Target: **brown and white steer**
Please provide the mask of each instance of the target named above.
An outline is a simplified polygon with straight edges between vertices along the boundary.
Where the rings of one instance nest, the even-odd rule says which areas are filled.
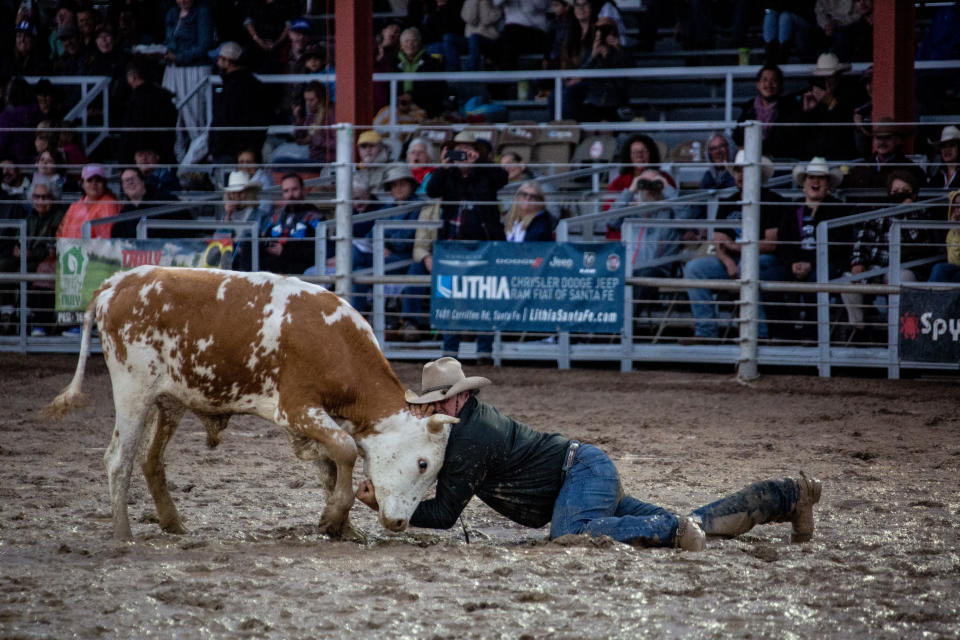
[[[320,523],[321,530],[335,536],[353,532],[347,516],[353,501],[352,474],[359,447],[379,505],[379,523],[389,530],[402,531],[441,467],[452,418],[441,416],[419,419],[408,411],[402,386],[383,355],[368,323],[351,306],[326,289],[292,278],[267,274],[145,266],[111,276],[96,292],[86,310],[78,366],[71,384],[46,407],[46,414],[57,417],[82,402],[81,389],[95,315],[112,385],[116,414],[115,428],[105,456],[115,536],[126,539],[132,537],[127,512],[127,494],[134,460],[138,455],[164,531],[179,533],[186,531],[167,488],[163,452],[186,410],[194,412],[205,425],[208,446],[215,447],[232,414],[252,414],[278,424],[290,436],[297,457],[316,462],[327,497]]]

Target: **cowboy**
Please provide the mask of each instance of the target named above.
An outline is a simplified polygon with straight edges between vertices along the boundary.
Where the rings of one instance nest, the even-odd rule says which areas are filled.
[[[885,189],[889,172],[901,168],[908,170],[916,175],[918,181],[922,184],[925,180],[922,169],[914,165],[910,159],[905,156],[903,144],[907,131],[895,123],[892,117],[885,116],[876,121],[871,128],[872,146],[872,155],[866,163],[855,166],[848,175],[846,188],[858,188]]]
[[[477,390],[491,383],[488,378],[464,375],[460,361],[447,357],[424,364],[420,394],[407,390],[406,399],[414,415],[427,416],[437,413],[460,419],[451,431],[438,477],[435,497],[421,502],[411,518],[411,526],[450,529],[474,494],[500,514],[524,526],[541,527],[549,523],[551,540],[567,534],[606,535],[622,542],[644,546],[665,546],[700,552],[705,546],[705,535],[732,536],[746,532],[758,523],[793,522],[793,542],[806,542],[813,534],[813,506],[821,496],[821,482],[805,476],[753,483],[737,493],[681,516],[623,493],[615,464],[600,448],[554,433],[549,435],[517,422],[477,398]],[[375,510],[378,506],[373,485],[367,480],[358,487],[357,499]]]

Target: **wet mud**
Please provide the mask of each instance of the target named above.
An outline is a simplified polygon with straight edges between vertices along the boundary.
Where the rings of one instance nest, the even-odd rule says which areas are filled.
[[[525,423],[600,445],[613,456],[630,494],[684,512],[759,479],[809,472],[825,483],[811,543],[791,545],[789,523],[761,526],[736,539],[709,539],[705,553],[636,548],[609,540],[573,536],[547,543],[545,530],[520,529],[474,499],[460,524],[448,531],[413,530],[395,536],[378,527],[372,512],[357,502],[351,517],[367,535],[367,544],[334,541],[315,533],[323,498],[311,465],[295,458],[285,437],[274,426],[253,418],[233,418],[217,450],[207,449],[202,424],[189,415],[171,441],[166,461],[171,492],[190,532],[180,536],[162,533],[141,473],[135,468],[129,503],[134,542],[111,540],[110,508],[102,459],[114,418],[108,376],[100,356],[91,357],[84,386],[92,403],[59,423],[43,421],[38,412],[70,379],[76,362],[73,356],[0,354],[4,409],[0,414],[0,638],[597,638],[955,638],[960,632],[960,399],[956,381],[897,381],[767,375],[751,385],[737,384],[730,375],[651,370],[625,375],[611,370],[466,367],[495,381],[480,396]],[[417,386],[419,368],[413,363],[394,364],[408,386]]]

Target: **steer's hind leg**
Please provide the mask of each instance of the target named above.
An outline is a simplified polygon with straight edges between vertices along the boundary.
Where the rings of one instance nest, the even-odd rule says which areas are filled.
[[[181,404],[173,402],[160,402],[156,412],[149,417],[154,421],[152,432],[153,436],[148,446],[141,453],[141,466],[156,507],[161,528],[170,533],[181,534],[187,532],[170,495],[166,479],[164,457],[166,447],[186,411]]]
[[[132,468],[147,419],[153,417],[148,415],[157,410],[155,405],[128,406],[123,403],[115,403],[116,416],[114,429],[111,440],[105,453],[104,458],[108,478],[114,535],[118,539],[132,539],[132,534],[127,513],[127,499]]]
[[[348,516],[354,497],[352,483],[353,469],[357,454],[357,447],[351,436],[344,431],[324,412],[314,409],[305,420],[290,424],[294,435],[294,446],[296,451],[296,436],[303,436],[321,445],[326,451],[327,457],[321,456],[317,457],[317,464],[327,497],[326,505],[320,521],[320,531],[334,537],[341,537],[356,530],[349,523]]]

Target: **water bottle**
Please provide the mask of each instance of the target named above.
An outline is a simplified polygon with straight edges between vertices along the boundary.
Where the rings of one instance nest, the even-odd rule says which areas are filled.
[[[698,141],[694,141],[691,146],[691,158],[692,162],[701,162],[702,158],[701,152],[702,150],[702,144]]]

